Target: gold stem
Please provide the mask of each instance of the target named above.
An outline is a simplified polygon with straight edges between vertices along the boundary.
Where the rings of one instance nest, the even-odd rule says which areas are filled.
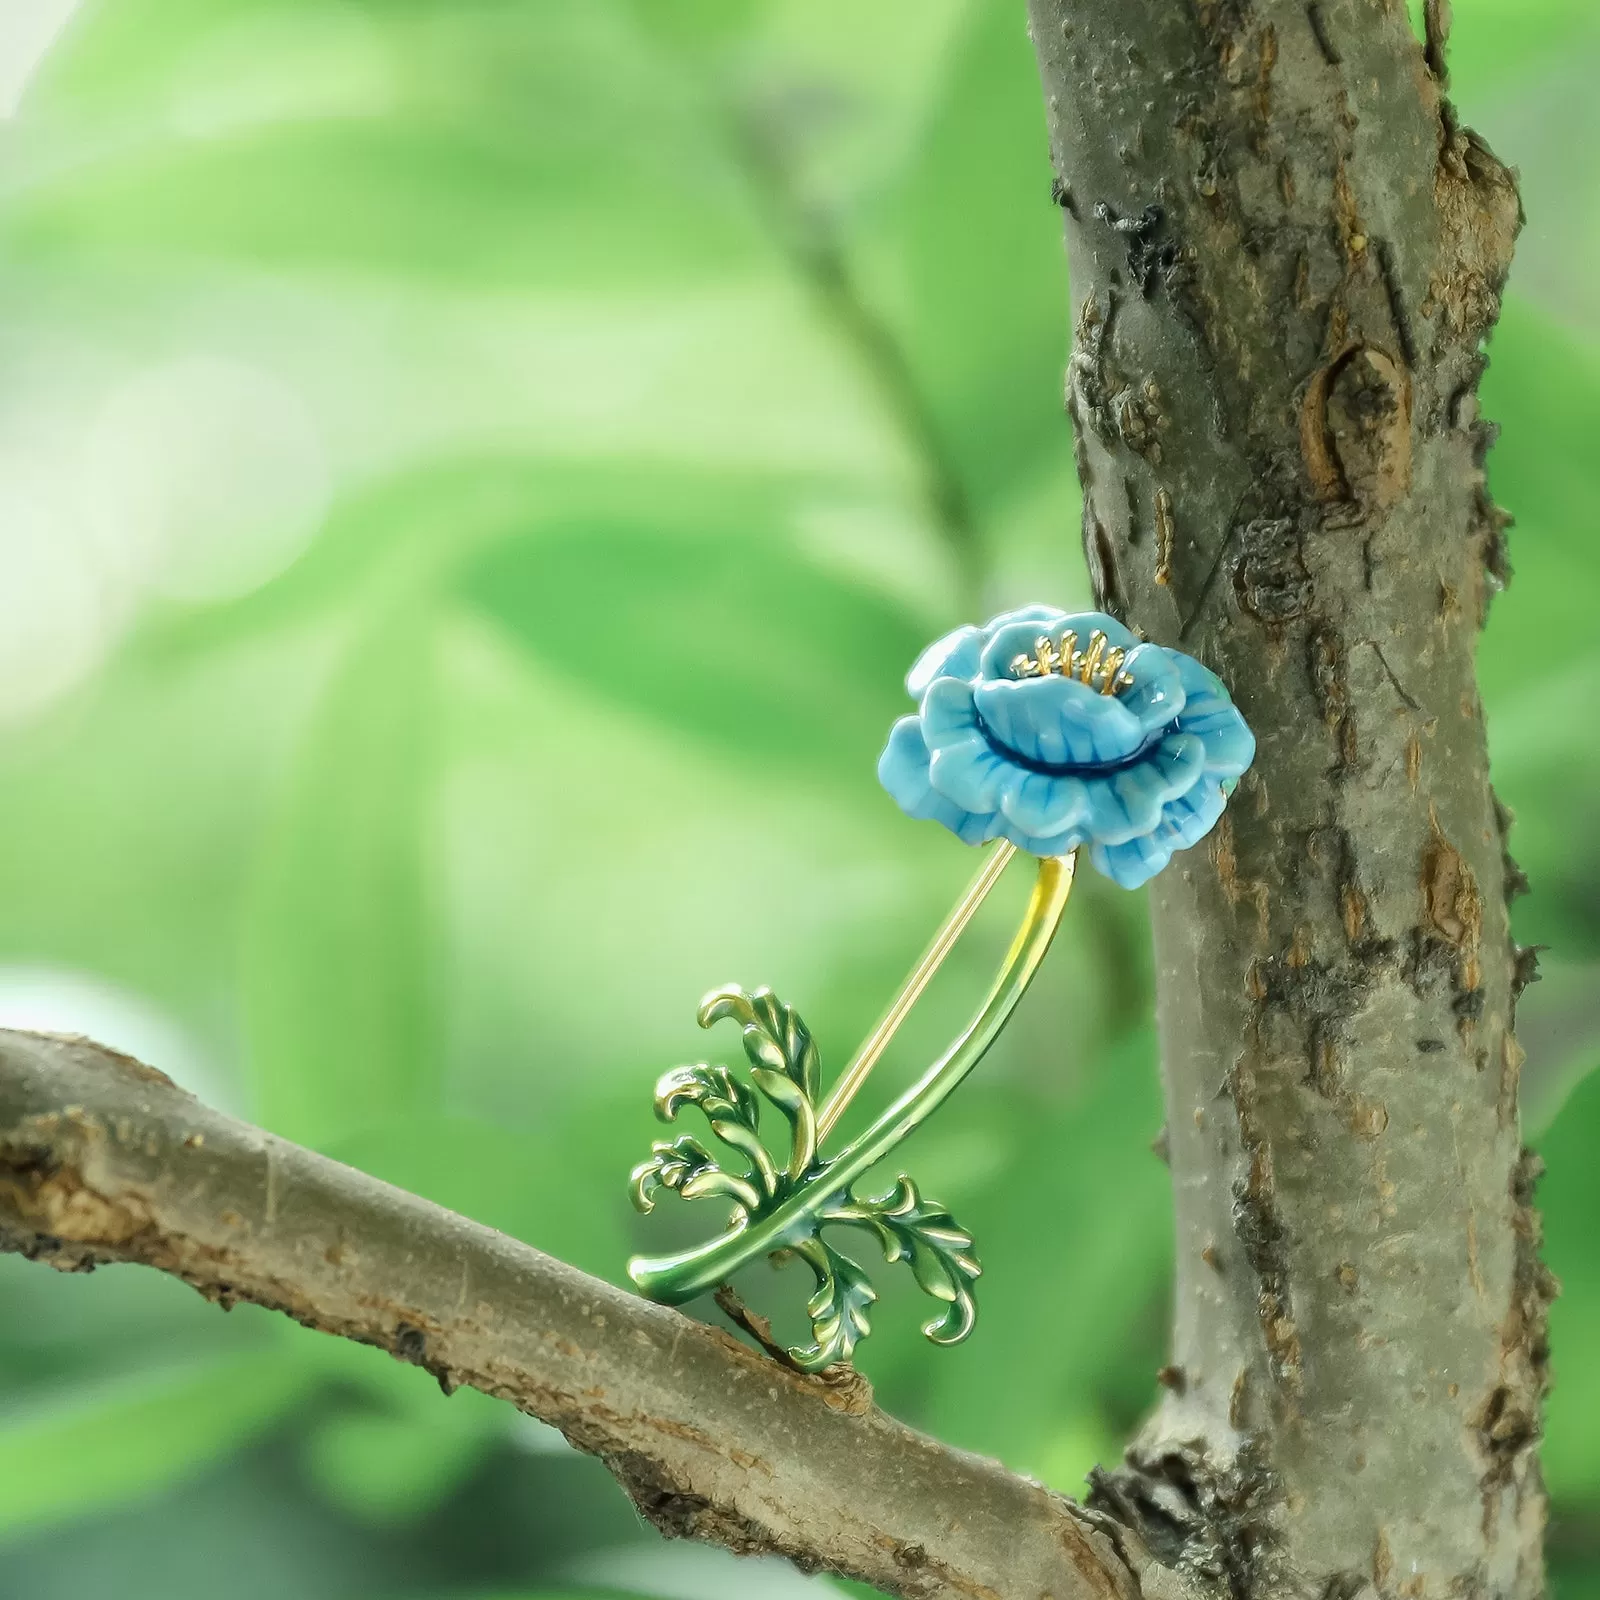
[[[823,1103],[817,1118],[818,1144],[838,1121],[893,1038],[897,1030],[1009,863],[1017,847],[1002,839],[992,848],[980,869],[939,929],[882,1017],[871,1030]]]

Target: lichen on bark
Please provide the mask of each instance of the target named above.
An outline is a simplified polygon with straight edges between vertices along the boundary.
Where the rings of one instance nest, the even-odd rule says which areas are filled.
[[[1098,1475],[1097,1501],[1171,1562],[1236,1594],[1531,1595],[1540,1589],[1544,1504],[1535,1455],[1547,1369],[1543,1315],[1554,1286],[1538,1260],[1532,1165],[1519,1140],[1513,1010],[1528,967],[1511,942],[1506,897],[1519,886],[1492,791],[1472,656],[1492,592],[1506,579],[1505,525],[1484,478],[1493,432],[1475,400],[1521,214],[1513,176],[1457,118],[1445,94],[1443,7],[1418,41],[1398,0],[1031,0],[1070,265],[1076,334],[1066,388],[1084,493],[1082,537],[1100,603],[1149,637],[1195,652],[1228,681],[1259,738],[1259,759],[1209,843],[1179,858],[1152,890],[1170,1153],[1179,1234],[1172,1382],[1121,1467]]]

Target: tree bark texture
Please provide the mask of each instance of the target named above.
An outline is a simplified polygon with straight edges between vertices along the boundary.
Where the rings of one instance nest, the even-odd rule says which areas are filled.
[[[1224,677],[1257,734],[1260,755],[1208,844],[1177,858],[1153,889],[1170,1159],[1178,1225],[1174,1371],[1158,1411],[1092,1501],[1138,1529],[1159,1557],[1238,1596],[1528,1596],[1540,1591],[1544,1500],[1536,1462],[1552,1281],[1539,1263],[1533,1163],[1519,1142],[1514,1004],[1529,964],[1510,939],[1506,899],[1520,885],[1489,779],[1473,649],[1492,591],[1505,576],[1502,515],[1484,486],[1491,427],[1478,417],[1475,393],[1521,217],[1513,176],[1454,116],[1444,93],[1445,3],[1429,0],[1427,43],[1414,38],[1401,0],[1030,0],[1069,256],[1076,333],[1066,387],[1084,491],[1083,538],[1101,603],[1151,638],[1195,652]]]
[[[849,1370],[813,1377],[794,1372],[727,1335],[588,1276],[481,1225],[209,1109],[154,1070],[87,1041],[0,1032],[0,1247],[70,1272],[125,1261],[175,1274],[215,1303],[253,1302],[285,1313],[311,1328],[376,1346],[431,1372],[446,1392],[469,1384],[561,1429],[576,1447],[601,1457],[647,1519],[665,1534],[717,1542],[739,1553],[783,1554],[803,1569],[852,1577],[909,1600],[1185,1600],[1173,1578],[1151,1562],[1136,1536],[1035,1483],[912,1431],[875,1409],[867,1382]]]

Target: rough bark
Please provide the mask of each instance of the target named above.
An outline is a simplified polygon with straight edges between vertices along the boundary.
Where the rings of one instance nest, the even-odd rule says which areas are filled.
[[[1491,430],[1474,399],[1521,215],[1513,177],[1452,114],[1443,84],[1445,6],[1429,5],[1427,46],[1414,39],[1400,0],[1030,0],[1067,238],[1076,332],[1066,390],[1084,489],[1083,539],[1102,604],[1151,637],[1196,653],[1226,678],[1259,738],[1259,758],[1208,845],[1178,858],[1153,889],[1170,1158],[1179,1230],[1174,1349],[1169,1391],[1119,1469],[1099,1476],[1096,1502],[1139,1530],[1162,1560],[1223,1581],[1234,1595],[1532,1595],[1540,1590],[1544,1501],[1536,1461],[1552,1282],[1538,1263],[1533,1163],[1519,1143],[1514,1002],[1528,969],[1508,936],[1507,897],[1519,884],[1490,784],[1473,649],[1491,592],[1505,576],[1502,515],[1484,487]]]
[[[0,1031],[0,1247],[70,1272],[125,1261],[172,1273],[218,1304],[250,1301],[285,1313],[311,1328],[377,1346],[432,1373],[447,1393],[463,1383],[508,1401],[602,1459],[642,1512],[663,1534],[709,1540],[741,1553],[781,1553],[803,1569],[857,1578],[895,1596],[955,1600],[1184,1600],[1172,1577],[1151,1564],[1138,1538],[1035,1483],[912,1431],[876,1410],[864,1379],[801,1376],[716,1330],[626,1293],[460,1216],[210,1110],[153,1069],[88,1042]]]

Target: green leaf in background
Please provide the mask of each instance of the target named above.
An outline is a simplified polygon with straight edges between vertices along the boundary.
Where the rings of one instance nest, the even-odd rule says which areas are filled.
[[[1504,695],[1501,712],[1490,711],[1489,738],[1495,792],[1515,817],[1508,844],[1534,891],[1513,904],[1513,927],[1522,942],[1551,946],[1566,960],[1600,956],[1600,837],[1575,822],[1586,814],[1600,788],[1600,745],[1590,738],[1552,738],[1552,724],[1576,730],[1586,726],[1600,689],[1600,658],[1574,663],[1546,685],[1543,695],[1531,690]],[[1540,1004],[1536,992],[1528,997],[1533,1005]]]
[[[591,1124],[592,1097],[584,1098],[584,1116],[555,1105],[526,1127],[427,1111],[408,1120],[381,1121],[334,1145],[337,1158],[400,1188],[413,1192],[601,1277],[621,1280],[626,1249],[623,1151],[610,1149],[617,1135]],[[547,1045],[536,1036],[528,1038],[521,1070],[533,1084],[554,1075],[560,1065],[543,1058]],[[639,1099],[649,1102],[647,1082]]]
[[[505,1589],[464,1591],[453,1590],[426,1597],[426,1600],[646,1600],[643,1596],[612,1589],[594,1589],[585,1587],[581,1589]],[[402,1600],[422,1600],[417,1595],[407,1594]]]
[[[315,717],[258,864],[245,938],[244,994],[250,1064],[260,1119],[276,1133],[314,1146],[382,1118],[436,1105],[442,1067],[437,1039],[427,863],[430,728],[433,717],[432,661],[426,611],[407,603],[381,615],[357,637]]]
[[[871,1020],[970,868],[965,851],[897,815],[871,776],[911,656],[954,615],[950,527],[934,527],[919,487],[942,475],[959,485],[996,603],[1086,599],[1061,390],[1068,297],[1039,96],[1020,0],[139,0],[81,0],[4,128],[8,339],[0,356],[0,466],[43,460],[69,523],[86,427],[147,369],[220,358],[279,386],[320,443],[332,511],[295,564],[234,601],[197,606],[136,592],[84,688],[0,746],[0,957],[102,977],[165,1012],[227,1085],[247,1056],[267,1122],[612,1280],[629,1252],[625,1173],[651,1135],[650,1082],[699,1050],[693,998],[728,978],[794,995],[835,1066]],[[17,1262],[10,1385],[73,1385],[83,1403],[18,1411],[11,1460],[47,1462],[61,1490],[117,1479],[80,1513],[14,1474],[5,1569],[43,1599],[201,1600],[228,1570],[244,1599],[569,1600],[580,1571],[611,1592],[792,1594],[801,1579],[745,1565],[726,1579],[673,1563],[592,1461],[532,1456],[515,1413],[384,1355],[291,1328],[255,1369],[223,1342],[240,1329],[191,1297],[143,1309]],[[1497,779],[1534,892],[1517,907],[1519,936],[1551,943],[1550,981],[1524,996],[1529,1127],[1545,1122],[1550,1258],[1562,1276],[1550,1442],[1558,1598],[1592,1591],[1600,1393],[1582,1363],[1600,1333],[1589,1153],[1600,1126],[1592,1053],[1600,850],[1594,831],[1596,670],[1592,418],[1600,409],[1589,260],[1596,196],[1577,100],[1599,22],[1578,0],[1455,0],[1452,96],[1524,177],[1529,219],[1483,397],[1505,434],[1489,465],[1518,576],[1494,605],[1481,659]],[[1168,1179],[1147,1147],[1158,1125],[1143,905],[1089,883],[1040,983],[947,1124],[919,1135],[908,1168],[975,1231],[985,1268],[973,1341],[930,1353],[916,1284],[888,1277],[864,1365],[891,1411],[1069,1490],[1153,1398],[1171,1278]],[[1010,930],[977,925],[901,1036],[885,1088],[959,1027]],[[814,224],[907,387],[896,405],[861,331],[779,245]],[[107,1387],[100,1378],[125,1340],[191,1367]],[[798,1319],[809,1275],[761,1268],[751,1301]],[[750,139],[771,144],[785,183],[772,212],[751,191]],[[316,1385],[284,1447],[231,1452]],[[192,458],[151,425],[149,449],[177,488]],[[134,1443],[191,1466],[153,1469],[168,1495],[146,1500]],[[129,562],[114,516],[81,564]],[[635,1563],[585,1567],[626,1545]]]
[[[234,1449],[282,1416],[305,1393],[312,1370],[285,1346],[173,1369],[139,1371],[92,1387],[80,1385],[49,1400],[25,1400],[0,1415],[0,1530],[37,1527],[81,1517],[123,1501],[155,1494]]]
[[[768,0],[632,0],[632,12],[638,25],[693,58],[718,57],[742,44],[762,11],[768,7]]]
[[[916,150],[887,208],[882,235],[870,227],[862,246],[870,281],[892,309],[891,320],[936,421],[939,443],[977,512],[986,519],[1046,464],[1070,459],[1070,438],[1062,413],[1061,388],[1068,343],[1068,300],[1060,213],[1051,201],[1051,169],[1036,67],[1022,10],[990,0],[969,0],[960,32],[945,52],[945,79],[922,127]],[[1133,196],[1112,198],[1132,209],[1143,201]]]
[[[0,230],[15,260],[52,260],[89,251],[246,261],[282,271],[355,271],[465,285],[600,284],[737,272],[771,252],[742,184],[702,111],[619,5],[589,0],[584,5],[230,6],[186,28],[186,48],[152,62],[123,118],[145,113],[145,137],[108,143],[93,113],[80,113],[80,136],[95,155],[25,188],[7,207]],[[67,81],[53,86],[64,110],[122,68],[108,41],[130,27],[131,15],[100,29],[104,59],[81,51]],[[649,120],[651,138],[619,141],[615,130],[634,117]],[[116,11],[169,13],[172,6],[133,3]]]
[[[563,283],[586,273],[599,285],[637,280],[645,252],[654,275],[728,272],[760,252],[749,226],[726,222],[711,208],[693,230],[684,227],[685,197],[673,193],[669,172],[621,168],[554,150],[539,162],[525,147],[457,129],[371,121],[354,126],[254,130],[85,172],[72,183],[55,183],[30,206],[14,206],[0,236],[20,260],[50,259],[87,248],[259,260],[282,270],[338,269],[517,285]],[[497,201],[509,189],[541,197],[537,209],[506,208]],[[626,209],[596,201],[619,191],[635,193]]]
[[[347,1403],[325,1406],[307,1417],[299,1453],[310,1483],[327,1502],[363,1524],[395,1528],[416,1520],[449,1498],[519,1426],[538,1427],[505,1404],[467,1386],[445,1396],[431,1373],[392,1358],[386,1350],[340,1341],[320,1340],[301,1353],[330,1393],[340,1393]],[[549,1430],[559,1447],[566,1448],[559,1435]]]
[[[1447,54],[1451,94],[1464,105],[1470,117],[1475,116],[1475,104],[1490,95],[1506,93],[1564,52],[1574,50],[1574,34],[1596,41],[1594,9],[1583,0],[1450,0],[1451,32]],[[1418,38],[1423,37],[1422,0],[1407,0]]]
[[[306,1442],[304,1457],[310,1476],[320,1492],[332,1502],[362,1520],[382,1524],[401,1524],[439,1505],[481,1460],[491,1439],[504,1434],[503,1425],[494,1429],[439,1425],[408,1418],[344,1413],[325,1418]],[[447,1420],[452,1413],[441,1409],[436,1415]]]
[[[1547,1132],[1578,1085],[1600,1065],[1600,961],[1569,960],[1542,952],[1537,985],[1518,1003],[1517,1036],[1527,1055],[1520,1082],[1520,1110],[1525,1138],[1539,1139]]]
[[[1489,345],[1489,365],[1480,390],[1483,414],[1503,427],[1487,469],[1494,498],[1516,518],[1506,537],[1513,574],[1509,588],[1493,602],[1479,660],[1480,683],[1485,696],[1506,695],[1525,683],[1528,639],[1537,637],[1545,680],[1593,659],[1590,641],[1596,607],[1600,605],[1600,574],[1594,563],[1596,469],[1591,440],[1593,421],[1600,413],[1600,347],[1513,294]]]
[[[232,936],[246,891],[249,854],[325,668],[315,645],[303,638],[206,658],[198,670],[135,666],[105,672],[63,718],[9,737],[0,787],[0,832],[28,846],[0,852],[0,945],[11,958],[58,965],[128,987],[185,1024],[209,1046],[217,1041],[216,1019],[237,977]],[[218,1078],[231,1085],[236,1077],[217,1044]]]
[[[1600,1131],[1600,1075],[1591,1075],[1575,1089],[1537,1146],[1548,1167],[1536,1197],[1544,1218],[1545,1260],[1560,1281],[1562,1292],[1550,1312],[1550,1332],[1556,1381],[1546,1420],[1541,1464],[1559,1522],[1564,1516],[1587,1521],[1600,1494],[1600,1454],[1595,1450],[1593,1419],[1600,1414],[1600,1370],[1587,1356],[1600,1347],[1600,1262],[1594,1243],[1596,1217],[1600,1217],[1600,1165],[1593,1157]]]
[[[925,624],[864,587],[843,581],[800,557],[781,528],[767,519],[735,529],[678,532],[673,526],[683,511],[664,506],[655,518],[600,520],[509,542],[483,555],[465,577],[464,593],[546,665],[630,710],[738,753],[746,763],[803,769],[816,776],[840,777],[857,787],[869,782],[887,729],[900,707],[900,680],[925,640]]]
[[[1091,1057],[1062,1062],[1062,1071],[1076,1073],[1076,1085],[1053,1104],[993,1091],[967,1113],[993,1127],[1012,1151],[997,1182],[982,1196],[954,1199],[977,1241],[985,1272],[979,1286],[980,1322],[973,1339],[927,1365],[924,1421],[940,1438],[993,1452],[1023,1470],[1061,1469],[1063,1422],[1090,1439],[1106,1431],[1094,1420],[1096,1404],[1132,1352],[1148,1352],[1148,1372],[1130,1375],[1136,1393],[1153,1397],[1155,1367],[1159,1365],[1172,1246],[1170,1180],[1150,1148],[1162,1119],[1154,1037],[1136,1032]]]
[[[1568,959],[1600,955],[1600,840],[1591,829],[1573,827],[1600,787],[1600,746],[1577,731],[1587,727],[1600,685],[1600,657],[1593,648],[1593,620],[1600,607],[1600,574],[1594,559],[1595,456],[1589,442],[1591,419],[1600,414],[1600,348],[1513,296],[1489,348],[1490,364],[1482,388],[1485,413],[1505,426],[1488,468],[1494,497],[1517,519],[1507,535],[1513,578],[1507,591],[1494,599],[1479,655],[1496,791],[1517,817],[1509,845],[1536,892],[1515,906],[1515,927],[1523,941],[1548,945]],[[1541,667],[1537,682],[1527,674],[1529,641],[1537,641]],[[1527,1001],[1535,1009],[1543,1003],[1536,991]]]
[[[971,0],[879,0],[865,8],[855,0],[764,0],[724,79],[724,92],[730,103],[750,113],[763,136],[777,148],[796,191],[825,216],[860,224],[878,207],[898,171],[911,159]],[[641,7],[657,5],[657,0],[635,0]]]

